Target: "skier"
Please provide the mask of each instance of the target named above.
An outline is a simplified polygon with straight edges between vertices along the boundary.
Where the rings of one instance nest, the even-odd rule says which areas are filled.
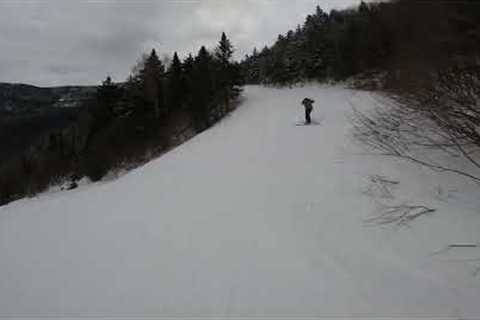
[[[313,104],[315,101],[309,98],[304,98],[301,103],[304,105],[305,109],[305,124],[309,124],[311,123],[311,119],[310,115],[313,109]]]

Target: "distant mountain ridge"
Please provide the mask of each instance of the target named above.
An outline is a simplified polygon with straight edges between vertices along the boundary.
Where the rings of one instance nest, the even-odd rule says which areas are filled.
[[[0,152],[0,168],[7,164],[8,159],[18,159],[28,148],[39,144],[44,145],[52,133],[58,134],[60,132],[68,136],[67,129],[77,122],[80,115],[86,105],[86,101],[95,95],[96,87],[92,86],[71,86],[49,87],[38,87],[33,85],[18,83],[0,83],[0,144],[3,148]]]
[[[27,84],[17,83],[4,83],[0,82],[0,113],[17,115],[22,113],[41,112],[46,108],[57,107],[78,107],[95,93],[96,86],[71,86],[49,87],[39,87]]]

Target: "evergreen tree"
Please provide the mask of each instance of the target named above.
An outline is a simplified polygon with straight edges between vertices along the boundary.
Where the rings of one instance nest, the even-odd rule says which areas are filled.
[[[110,76],[108,76],[97,89],[96,95],[96,99],[101,108],[110,115],[113,115],[115,105],[120,97],[119,87],[115,84],[114,84]]]
[[[195,61],[191,53],[190,53],[184,61],[182,66],[183,68],[183,73],[186,75],[190,75],[193,69]]]
[[[96,130],[101,127],[105,125],[105,123],[111,120],[114,115],[114,109],[116,105],[117,105],[121,95],[118,86],[114,84],[110,76],[108,76],[97,89],[95,97],[95,102],[90,108],[90,113],[93,118],[93,129]]]
[[[225,33],[223,32],[215,53],[215,55],[218,60],[220,64],[219,81],[219,88],[222,92],[224,104],[224,109],[223,107],[222,113],[226,113],[230,108],[230,100],[232,93],[233,70],[232,70],[230,62],[233,52],[233,47],[230,42]]]
[[[192,72],[192,103],[191,108],[195,121],[198,130],[202,130],[207,127],[209,127],[211,123],[210,118],[210,111],[209,106],[212,102],[214,94],[213,75],[212,71],[213,59],[210,53],[206,50],[205,46],[202,46],[199,51],[195,59]]]
[[[172,63],[171,63],[167,73],[168,75],[168,105],[170,109],[179,109],[183,102],[183,98],[184,94],[182,86],[182,81],[183,77],[182,70],[182,65],[176,51],[173,56]]]
[[[227,37],[225,33],[223,32],[215,53],[216,58],[218,59],[223,66],[228,66],[233,53],[233,46],[232,46],[230,41]]]
[[[143,69],[140,70],[140,75],[139,75],[145,99],[147,104],[146,108],[152,109],[156,117],[158,117],[167,111],[165,103],[164,86],[163,84],[165,69],[156,52],[153,48],[150,54],[144,63]]]
[[[195,61],[191,53],[187,56],[187,58],[183,61],[182,68],[182,84],[181,86],[184,93],[184,102],[186,103],[187,107],[192,105],[192,95],[193,81],[194,81],[193,77],[193,73]]]

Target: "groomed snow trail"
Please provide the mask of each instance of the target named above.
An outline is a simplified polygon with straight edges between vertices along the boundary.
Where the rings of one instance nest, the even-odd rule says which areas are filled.
[[[217,125],[160,158],[111,182],[88,185],[73,191],[42,195],[38,198],[21,200],[0,208],[0,316],[62,317],[82,315],[92,317],[118,316],[139,318],[152,316],[285,317],[331,316],[356,317],[480,317],[480,276],[473,275],[477,264],[468,261],[480,256],[479,252],[434,253],[453,243],[479,241],[480,223],[475,187],[454,176],[443,176],[412,164],[366,155],[363,148],[352,140],[350,130],[351,103],[360,108],[367,108],[375,102],[371,94],[333,87],[311,86],[282,90],[250,86],[244,92],[245,100],[237,110]],[[411,203],[433,207],[438,211],[413,223],[409,229],[365,224],[365,219],[374,215],[381,204]],[[400,182],[392,191],[391,199],[377,192],[368,177],[377,173]],[[300,101],[306,96],[316,100],[313,118],[320,126],[294,126],[303,113]]]

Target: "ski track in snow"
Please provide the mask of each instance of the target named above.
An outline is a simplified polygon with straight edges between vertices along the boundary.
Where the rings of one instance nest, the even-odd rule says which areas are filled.
[[[0,208],[0,315],[21,317],[130,316],[137,318],[152,316],[247,317],[278,316],[299,318],[312,316],[363,317],[480,317],[480,277],[472,274],[478,264],[464,260],[480,258],[478,248],[457,253],[433,254],[454,242],[479,242],[480,222],[477,187],[456,176],[439,174],[410,163],[368,155],[365,149],[352,139],[349,118],[352,103],[361,110],[374,104],[372,94],[327,86],[309,85],[301,88],[277,89],[247,86],[244,93],[245,100],[237,110],[215,126],[163,156],[113,181],[88,185],[72,191],[47,194],[31,199],[20,200]],[[421,217],[405,229],[366,224],[365,220],[374,215],[380,204],[422,204],[438,210],[430,216]],[[300,101],[306,96],[316,100],[312,116],[320,125],[303,127],[292,125],[304,113]],[[380,175],[400,182],[387,198],[377,194],[368,177]],[[438,190],[455,190],[455,195],[439,198]]]

